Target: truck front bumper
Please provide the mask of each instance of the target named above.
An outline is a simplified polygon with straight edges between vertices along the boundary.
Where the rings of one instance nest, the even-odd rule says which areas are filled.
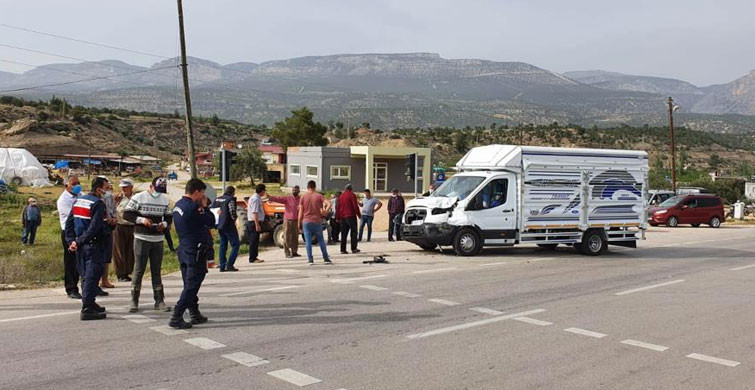
[[[407,241],[418,245],[425,246],[437,245],[442,246],[448,246],[452,244],[453,237],[456,231],[457,227],[445,223],[437,224],[424,223],[421,225],[402,225],[402,238]]]

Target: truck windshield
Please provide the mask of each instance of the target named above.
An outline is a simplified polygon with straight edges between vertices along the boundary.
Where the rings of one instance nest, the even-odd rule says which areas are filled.
[[[685,196],[678,195],[672,197],[661,203],[659,207],[666,207],[666,208],[674,206],[680,202],[684,197]]]
[[[445,197],[457,197],[462,200],[464,199],[476,188],[484,181],[484,177],[472,176],[453,176],[445,182],[431,194],[432,196]]]

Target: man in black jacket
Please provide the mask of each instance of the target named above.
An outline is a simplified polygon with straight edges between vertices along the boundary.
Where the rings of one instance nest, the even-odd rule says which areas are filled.
[[[224,193],[213,202],[211,208],[220,208],[217,227],[220,238],[219,257],[219,268],[220,272],[231,271],[239,271],[234,266],[240,247],[240,241],[236,225],[237,215],[237,209],[235,193],[235,187],[231,186],[227,186]],[[226,254],[229,242],[231,246],[231,252],[226,259]]]

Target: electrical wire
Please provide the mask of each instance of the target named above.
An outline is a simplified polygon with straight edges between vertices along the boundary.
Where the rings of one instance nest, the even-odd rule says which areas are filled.
[[[142,70],[128,73],[123,73],[114,75],[94,77],[87,79],[77,80],[65,82],[27,87],[8,90],[0,90],[0,93],[16,92],[50,87],[66,85],[99,80],[125,76],[144,73],[152,72],[158,70],[173,68],[173,66],[168,67],[164,67],[151,69]]]

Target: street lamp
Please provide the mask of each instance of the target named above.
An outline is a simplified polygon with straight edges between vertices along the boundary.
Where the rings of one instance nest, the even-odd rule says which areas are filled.
[[[671,164],[672,178],[672,190],[675,195],[676,193],[676,173],[675,148],[674,125],[673,118],[673,113],[678,110],[680,106],[674,104],[672,97],[669,97],[667,102],[669,119],[670,139]]]

